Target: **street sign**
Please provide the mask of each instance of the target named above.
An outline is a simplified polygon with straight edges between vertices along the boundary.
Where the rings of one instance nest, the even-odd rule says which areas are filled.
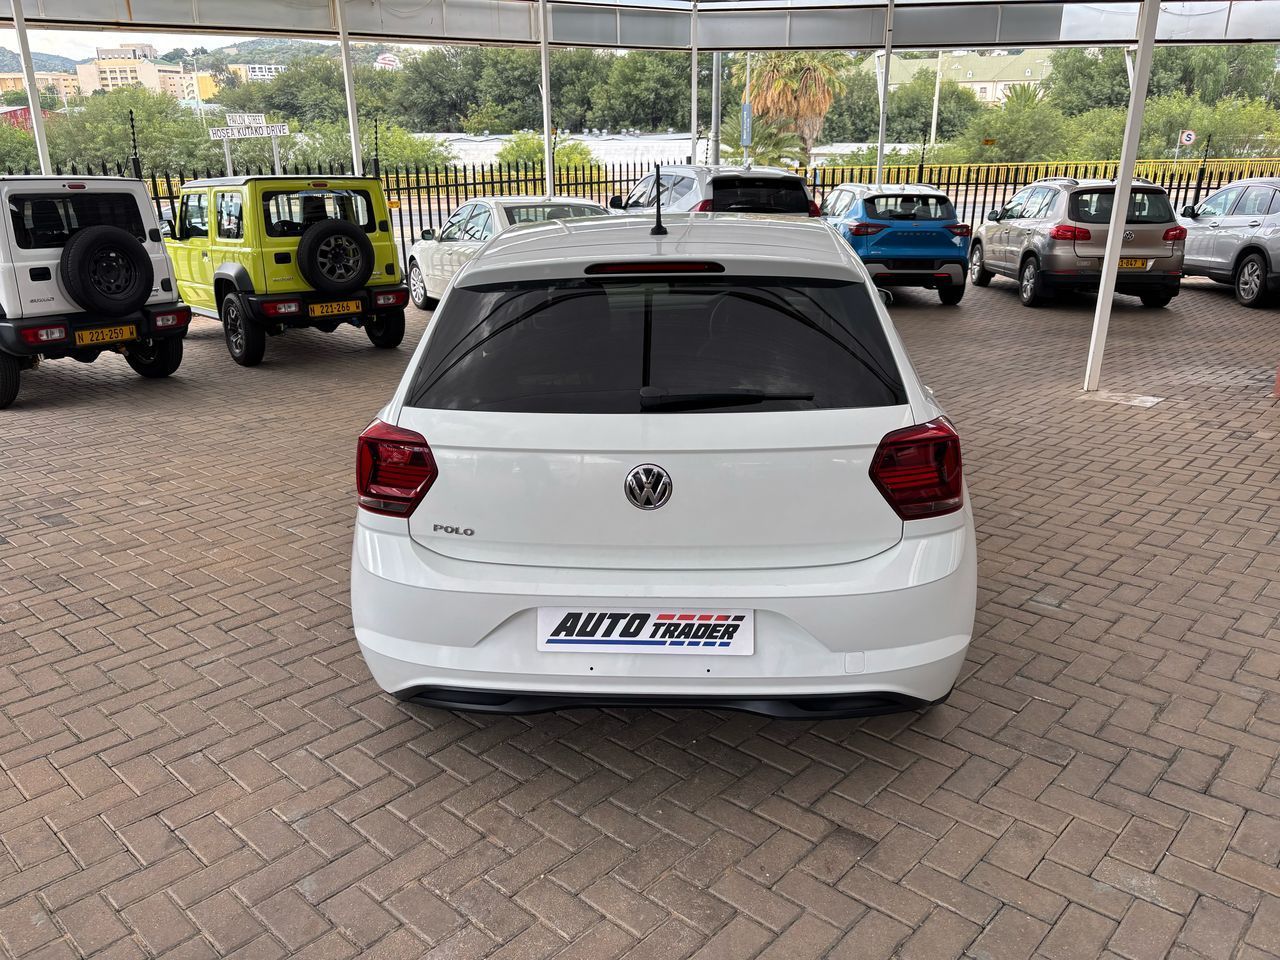
[[[226,113],[225,120],[228,126],[240,126],[263,125],[266,123],[265,114],[237,113]]]
[[[1185,146],[1191,146],[1196,140],[1196,134],[1194,130],[1181,130],[1179,136],[1179,144]]]
[[[750,102],[744,102],[742,106],[741,129],[740,146],[747,147],[752,144],[752,110]]]
[[[289,126],[285,123],[261,124],[238,126],[216,127],[209,128],[208,132],[211,140],[218,141],[285,136],[289,136]]]

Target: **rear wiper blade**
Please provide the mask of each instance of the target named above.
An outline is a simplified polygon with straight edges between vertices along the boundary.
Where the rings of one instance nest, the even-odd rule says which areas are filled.
[[[746,388],[716,391],[680,393],[657,387],[641,387],[640,392],[641,408],[647,410],[681,408],[692,409],[719,406],[728,406],[754,404],[774,400],[813,401],[814,393],[771,392],[759,389]]]

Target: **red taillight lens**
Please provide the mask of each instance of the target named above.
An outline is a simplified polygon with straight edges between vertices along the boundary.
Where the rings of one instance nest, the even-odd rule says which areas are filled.
[[[407,302],[407,292],[403,290],[396,290],[382,293],[376,293],[374,297],[374,303],[375,307],[402,306]]]
[[[820,217],[822,216],[820,208],[816,201],[811,199],[809,202],[809,217]]]
[[[706,261],[668,261],[657,259],[652,261],[607,263],[600,263],[588,265],[583,272],[588,275],[654,273],[724,273],[724,268],[722,264]]]
[[[49,343],[59,342],[67,339],[67,328],[62,325],[51,326],[31,327],[20,329],[19,334],[24,343],[31,346],[39,346]]]
[[[264,301],[262,304],[262,310],[265,315],[270,316],[289,316],[301,314],[301,305],[300,301],[294,300],[281,300],[279,301]]]
[[[357,489],[359,506],[374,513],[400,517],[409,517],[438,477],[438,469],[432,453],[424,437],[417,433],[374,420],[359,437],[357,448]]]
[[[873,235],[887,228],[885,225],[865,222],[859,222],[849,226],[849,231],[852,236],[868,236]]]
[[[1164,241],[1169,242],[1183,241],[1187,238],[1188,232],[1186,228],[1179,225],[1167,229],[1163,236]]]
[[[961,449],[958,435],[947,419],[939,418],[928,423],[892,432],[883,438],[874,456],[870,471],[872,481],[898,515],[905,520],[939,516],[960,510],[963,502]]]
[[[956,237],[970,237],[972,233],[971,225],[963,223],[948,225],[946,229],[953,233]]]
[[[1049,232],[1050,239],[1069,241],[1087,241],[1091,239],[1091,233],[1088,229],[1065,224],[1060,224],[1053,227]]]
[[[712,209],[712,200],[708,199],[702,200],[693,208],[693,212],[710,212]]]
[[[169,329],[188,324],[190,320],[190,313],[188,309],[182,308],[153,314],[153,322],[156,329]]]

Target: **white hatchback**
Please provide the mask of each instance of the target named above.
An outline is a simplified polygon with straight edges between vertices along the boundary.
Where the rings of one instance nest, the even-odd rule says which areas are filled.
[[[709,705],[806,718],[864,715],[923,707],[949,695],[970,643],[976,600],[975,542],[956,431],[916,375],[869,276],[845,243],[821,221],[695,214],[669,217],[666,236],[652,236],[650,218],[633,216],[526,226],[505,233],[455,276],[393,397],[358,440],[358,511],[351,568],[355,635],[375,680],[401,699],[462,710],[522,713],[580,705]]]

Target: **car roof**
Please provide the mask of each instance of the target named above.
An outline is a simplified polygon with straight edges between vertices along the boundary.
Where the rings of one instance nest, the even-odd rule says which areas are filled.
[[[743,175],[767,177],[790,177],[801,178],[797,172],[781,168],[766,166],[756,166],[689,164],[662,165],[661,170],[664,174],[672,171],[699,173],[714,177],[725,175]]]
[[[281,181],[304,183],[339,181],[362,181],[380,183],[378,177],[363,177],[347,174],[314,174],[312,175],[254,175],[208,178],[187,181],[182,184],[182,189],[227,186],[241,186],[252,183],[266,181],[276,182]]]
[[[851,182],[845,182],[832,189],[839,189],[846,188],[861,192],[887,195],[902,194],[921,194],[932,195],[946,198],[945,192],[929,184],[870,184]]]
[[[63,174],[57,175],[25,174],[21,175],[0,175],[0,181],[7,182],[54,182],[58,183],[75,182],[92,182],[129,183],[142,185],[143,181],[136,178],[110,175],[106,176],[90,174],[80,175]]]
[[[821,219],[783,219],[758,214],[668,214],[662,218],[668,232],[660,237],[651,234],[656,219],[650,215],[628,215],[520,225],[495,236],[478,258],[469,262],[458,275],[461,285],[581,276],[586,265],[603,262],[670,260],[707,260],[723,264],[728,274],[790,276],[864,281],[865,276],[847,244]]]
[[[1223,184],[1217,189],[1223,189],[1233,186],[1247,186],[1256,185],[1269,186],[1275,188],[1280,189],[1280,177],[1254,177],[1250,178],[1242,178],[1231,181],[1230,183]]]
[[[603,207],[597,201],[587,198],[570,196],[520,195],[513,196],[500,196],[472,197],[469,202],[485,200],[504,205],[511,204],[531,205],[546,204],[575,204],[596,207]]]

